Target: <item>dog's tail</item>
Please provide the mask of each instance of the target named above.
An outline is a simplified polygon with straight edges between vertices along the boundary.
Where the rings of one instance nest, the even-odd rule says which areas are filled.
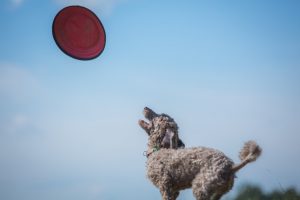
[[[249,163],[255,161],[261,154],[262,150],[259,145],[255,144],[257,143],[253,141],[249,141],[245,143],[244,146],[240,152],[239,157],[241,159],[241,163],[237,164],[232,167],[232,171],[235,173],[236,172],[242,168]]]

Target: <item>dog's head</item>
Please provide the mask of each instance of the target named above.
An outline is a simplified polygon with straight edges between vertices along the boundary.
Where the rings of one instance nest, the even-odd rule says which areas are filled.
[[[175,149],[179,148],[183,148],[185,147],[183,142],[179,139],[178,134],[178,127],[175,121],[169,116],[165,114],[158,114],[154,112],[154,111],[147,107],[145,107],[143,111],[143,113],[145,117],[149,122],[147,122],[143,120],[139,120],[139,124],[145,131],[148,135],[149,137],[149,141],[148,145],[152,148],[154,147],[159,148],[171,148]]]

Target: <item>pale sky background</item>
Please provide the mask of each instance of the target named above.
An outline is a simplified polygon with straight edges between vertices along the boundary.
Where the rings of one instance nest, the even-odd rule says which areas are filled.
[[[145,105],[159,112],[164,112],[174,117],[180,128],[181,137],[187,146],[207,146],[219,149],[239,163],[238,154],[244,142],[250,139],[256,140],[264,150],[261,158],[238,173],[234,189],[225,199],[229,199],[242,184],[247,183],[260,184],[266,191],[295,187],[300,190],[300,51],[300,1],[258,0],[232,1],[172,0],[98,0],[81,1],[63,0],[1,0],[0,5],[0,194],[0,200],[71,200],[160,199],[159,191],[146,179],[145,158],[142,152],[146,150],[147,136],[136,124]],[[107,36],[106,48],[101,56],[91,61],[78,61],[64,54],[56,45],[52,36],[52,22],[57,12],[65,6],[73,4],[83,5],[94,11],[100,18],[105,28]],[[181,193],[179,200],[192,199],[191,190]]]

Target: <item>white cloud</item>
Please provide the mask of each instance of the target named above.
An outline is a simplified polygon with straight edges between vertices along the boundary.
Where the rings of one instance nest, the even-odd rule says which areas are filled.
[[[39,85],[37,81],[31,73],[27,70],[16,66],[11,64],[1,64],[0,62],[0,96],[1,98],[5,98],[12,99],[16,101],[23,101],[35,95],[39,92]]]
[[[10,0],[10,4],[13,5],[11,6],[15,8],[21,6],[22,3],[23,5],[24,0]]]
[[[30,121],[28,117],[24,115],[20,114],[16,114],[18,115],[15,115],[12,121],[15,127],[23,127],[27,125]]]
[[[85,6],[92,9],[98,9],[104,13],[105,14],[109,14],[115,6],[125,1],[126,0],[53,0],[57,3],[64,6],[71,5],[80,5]]]
[[[0,114],[0,132],[5,133],[10,135],[20,133],[33,133],[38,129],[35,122],[32,117],[32,113],[24,108],[34,107],[36,104],[42,100],[45,93],[40,86],[39,82],[30,70],[15,65],[10,63],[0,63],[0,100],[1,98],[0,108],[5,108]]]
[[[3,130],[2,131],[10,134],[14,134],[19,132],[23,132],[26,129],[32,125],[32,123],[29,117],[23,114],[19,113],[17,113],[9,119],[8,120],[5,124],[2,124],[3,127],[2,128]]]

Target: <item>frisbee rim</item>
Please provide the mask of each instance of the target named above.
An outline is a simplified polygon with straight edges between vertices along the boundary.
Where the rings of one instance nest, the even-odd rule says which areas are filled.
[[[80,60],[91,60],[96,58],[100,56],[104,50],[106,45],[106,33],[104,27],[102,23],[98,17],[94,12],[87,8],[83,6],[77,5],[69,5],[71,6],[67,6],[60,10],[55,16],[52,23],[52,35],[56,44],[59,48],[62,51],[67,55],[73,58]],[[59,43],[57,34],[55,29],[55,25],[57,20],[61,13],[70,8],[78,8],[86,10],[87,12],[95,17],[96,21],[92,20],[97,23],[99,24],[100,30],[99,34],[103,34],[104,39],[103,40],[103,46],[95,55],[91,56],[74,55],[74,53],[68,51],[67,49],[63,48],[63,45]]]

